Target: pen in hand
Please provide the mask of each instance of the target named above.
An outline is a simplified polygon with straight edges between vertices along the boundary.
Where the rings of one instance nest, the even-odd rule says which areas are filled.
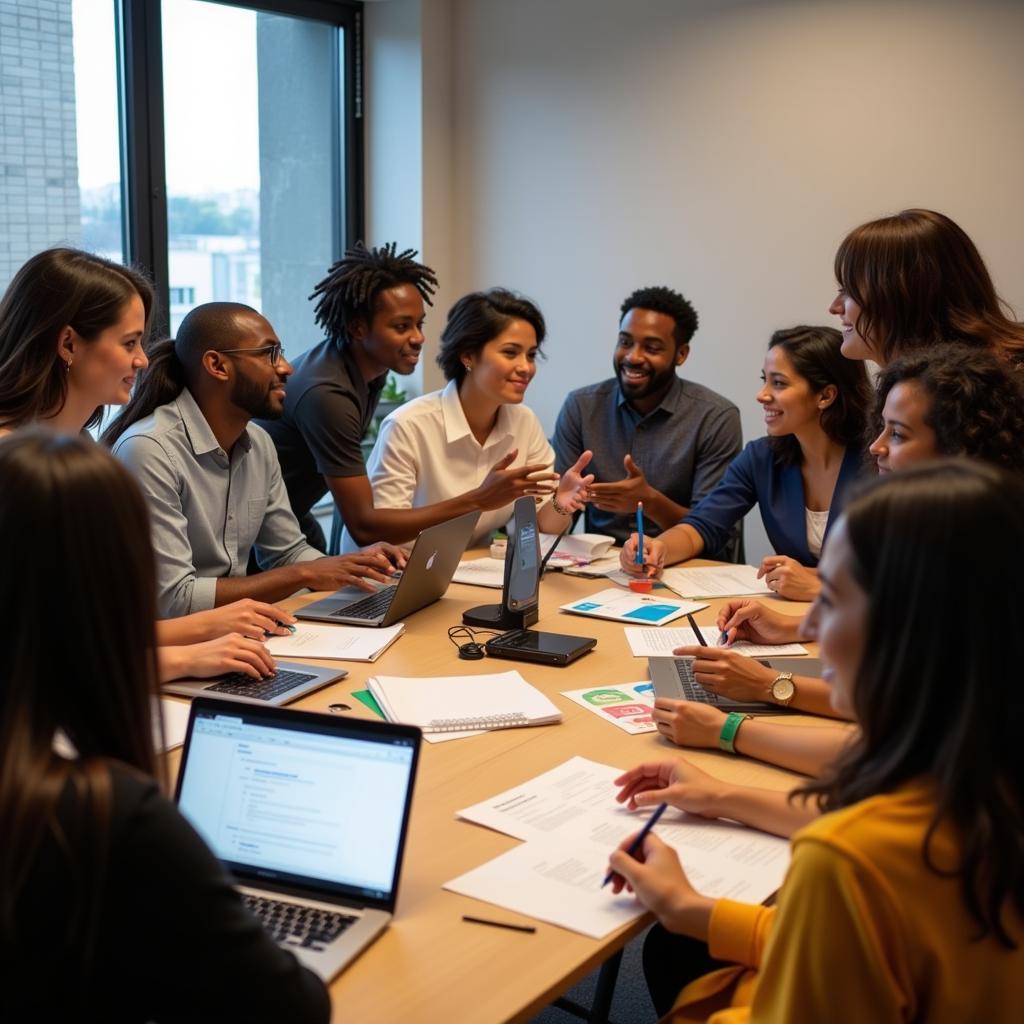
[[[636,516],[636,521],[638,538],[635,559],[635,564],[642,567],[644,563],[643,549],[644,545],[643,513],[643,503],[641,501],[637,503]]]
[[[707,647],[708,645],[701,631],[691,613],[687,613],[686,617],[698,641],[701,646]]]
[[[642,848],[643,841],[668,807],[667,802],[661,802],[654,811],[634,840],[626,850],[627,855],[635,858],[635,854]],[[611,881],[615,873],[610,869],[601,885],[602,889]]]

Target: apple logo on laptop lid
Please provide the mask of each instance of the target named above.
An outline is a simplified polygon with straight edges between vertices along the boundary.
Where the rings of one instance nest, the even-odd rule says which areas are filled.
[[[426,561],[425,568],[428,572],[432,567],[434,562],[437,556],[437,550],[435,550]]]

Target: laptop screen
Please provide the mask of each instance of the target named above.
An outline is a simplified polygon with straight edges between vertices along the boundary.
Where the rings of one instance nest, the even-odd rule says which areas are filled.
[[[415,730],[278,709],[257,708],[199,700],[195,702],[178,782],[178,807],[219,858],[240,882],[296,887],[393,910],[411,798],[419,741]]]

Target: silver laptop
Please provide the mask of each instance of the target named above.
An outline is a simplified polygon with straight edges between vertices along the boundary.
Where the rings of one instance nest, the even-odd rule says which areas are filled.
[[[727,712],[739,712],[755,714],[781,714],[794,710],[772,702],[746,701],[737,701],[706,690],[695,679],[692,666],[693,657],[648,657],[649,673],[656,696],[709,704]],[[812,657],[759,659],[764,664],[778,671],[821,677],[821,661]]]
[[[353,586],[344,588],[327,597],[298,609],[294,613],[299,619],[367,626],[388,626],[436,601],[445,593],[472,536],[480,513],[472,512],[422,531],[417,538],[397,583],[383,586],[372,594]]]
[[[420,732],[416,727],[198,698],[192,705],[176,790],[177,805],[235,879],[247,904],[278,943],[327,982],[383,932],[395,909],[420,743]]]
[[[265,679],[255,679],[239,672],[213,679],[180,679],[163,684],[162,688],[166,693],[192,698],[202,695],[229,701],[266,704],[278,706],[292,702],[311,692],[344,678],[348,674],[346,670],[281,661],[277,661],[277,670],[273,676]]]

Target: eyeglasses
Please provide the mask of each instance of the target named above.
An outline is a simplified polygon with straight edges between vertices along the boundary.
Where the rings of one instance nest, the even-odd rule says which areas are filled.
[[[275,343],[270,345],[258,348],[241,348],[222,350],[216,350],[223,354],[228,354],[267,355],[270,365],[275,366],[279,362],[283,355],[283,346],[279,343]]]

